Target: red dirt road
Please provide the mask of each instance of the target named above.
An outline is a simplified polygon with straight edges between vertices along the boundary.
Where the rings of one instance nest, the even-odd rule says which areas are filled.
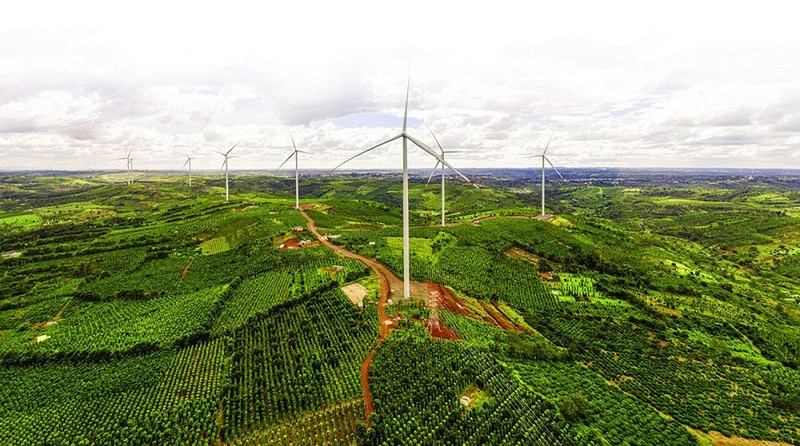
[[[365,402],[367,423],[369,426],[369,417],[373,410],[373,406],[372,401],[368,378],[369,369],[374,353],[389,333],[388,325],[385,323],[388,319],[385,309],[385,305],[388,298],[392,297],[392,289],[397,290],[403,290],[403,282],[387,268],[374,260],[354,253],[323,238],[319,232],[313,220],[302,209],[299,211],[307,220],[309,225],[309,229],[323,245],[346,257],[353,258],[363,263],[372,269],[379,279],[381,288],[381,294],[378,304],[380,331],[380,338],[368,355],[361,368],[361,383]]]

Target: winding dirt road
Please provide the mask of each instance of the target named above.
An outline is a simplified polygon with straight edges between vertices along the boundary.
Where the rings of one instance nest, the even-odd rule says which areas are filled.
[[[312,220],[303,209],[298,211],[308,220],[309,229],[323,245],[346,257],[353,258],[369,266],[379,278],[381,290],[381,294],[378,304],[380,331],[379,341],[375,344],[361,367],[361,381],[366,409],[367,426],[369,423],[369,417],[373,410],[372,401],[368,378],[369,368],[374,353],[389,333],[389,329],[386,323],[388,319],[385,309],[386,300],[393,296],[392,290],[402,291],[404,282],[383,265],[372,259],[354,253],[342,247],[332,243],[320,234],[313,219]]]

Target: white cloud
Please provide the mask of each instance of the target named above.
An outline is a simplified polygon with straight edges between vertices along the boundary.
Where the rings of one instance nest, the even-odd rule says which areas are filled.
[[[96,168],[118,168],[117,154],[135,150],[137,167],[152,169],[180,166],[186,149],[198,157],[194,168],[218,168],[219,156],[212,152],[242,140],[231,166],[273,168],[289,154],[288,126],[299,144],[316,154],[303,161],[309,167],[331,167],[352,154],[400,131],[407,69],[411,59],[410,132],[434,144],[421,120],[430,123],[444,146],[469,152],[452,156],[463,166],[518,166],[531,162],[523,157],[542,148],[551,132],[555,133],[550,154],[559,166],[733,166],[750,163],[779,167],[796,164],[800,113],[799,58],[800,42],[791,17],[777,1],[742,6],[723,2],[649,4],[638,2],[568,2],[536,7],[503,1],[472,7],[456,3],[412,1],[389,9],[378,2],[346,1],[273,5],[256,8],[242,1],[229,4],[137,2],[93,5],[57,2],[16,3],[0,20],[0,168],[29,167],[84,168],[88,156]],[[400,167],[399,143],[394,147],[378,149],[352,167]],[[420,167],[432,164],[423,154],[413,150],[410,163]]]

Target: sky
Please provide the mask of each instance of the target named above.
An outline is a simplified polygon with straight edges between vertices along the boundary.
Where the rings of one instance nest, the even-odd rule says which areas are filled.
[[[786,2],[562,2],[510,2],[411,1],[397,2],[311,1],[255,6],[253,2],[51,1],[11,2],[0,17],[0,169],[92,170],[125,168],[124,158],[130,150],[136,170],[181,170],[188,152],[194,169],[219,169],[223,158],[214,151],[231,151],[230,169],[275,169],[291,152],[290,130],[301,153],[300,168],[332,168],[352,155],[400,132],[407,80],[410,72],[409,133],[434,147],[426,122],[446,150],[459,150],[447,158],[459,167],[532,167],[552,135],[547,155],[557,167],[665,167],[800,168],[800,33],[796,29],[796,15]],[[401,168],[402,150],[398,141],[347,163],[350,168]],[[435,161],[421,150],[409,148],[411,167],[432,167]]]

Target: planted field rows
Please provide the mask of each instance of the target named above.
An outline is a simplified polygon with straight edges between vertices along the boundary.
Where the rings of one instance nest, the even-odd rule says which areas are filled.
[[[299,426],[304,426],[307,419],[313,432],[304,430],[302,438],[321,438],[324,444],[341,444],[343,439],[352,437],[356,421],[363,418],[364,411],[360,380],[360,366],[379,335],[374,313],[360,313],[337,288],[327,293],[293,301],[263,317],[257,318],[235,332],[232,351],[230,382],[225,392],[223,441],[244,444],[251,438],[264,436],[272,441],[285,435],[296,435],[297,425],[289,420],[300,420]],[[342,401],[352,401],[358,399],[353,409],[339,410]],[[319,414],[327,414],[332,421],[322,423],[317,420]]]

